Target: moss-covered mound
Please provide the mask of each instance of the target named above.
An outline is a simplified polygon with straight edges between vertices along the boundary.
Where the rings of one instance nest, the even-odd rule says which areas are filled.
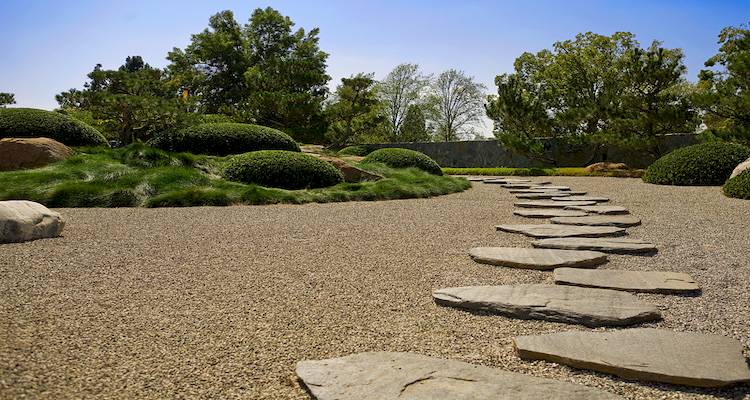
[[[723,189],[725,195],[735,198],[744,199],[750,199],[750,169],[744,171],[738,175],[730,179],[724,184]]]
[[[353,146],[348,146],[338,151],[338,155],[343,155],[360,156],[364,157],[370,153],[370,151],[367,146],[359,145],[355,145]]]
[[[400,148],[385,148],[373,152],[367,155],[362,161],[364,163],[371,163],[376,162],[385,164],[393,168],[405,168],[414,167],[436,175],[442,175],[442,171],[439,165],[433,160],[425,154],[412,150]]]
[[[722,185],[731,174],[736,165],[750,157],[750,148],[738,144],[719,142],[711,142],[685,147],[674,151],[662,157],[648,167],[643,177],[644,182],[656,184],[671,185]]]
[[[107,145],[107,140],[98,130],[82,122],[63,114],[44,110],[27,108],[0,108],[0,138],[13,137],[45,137],[50,138],[69,146],[86,146]]]
[[[225,177],[229,180],[249,184],[258,184],[263,186],[290,189],[317,188],[331,186],[343,182],[343,176],[339,170],[327,162],[307,154],[278,150],[265,150],[246,153],[231,158],[224,171]]]
[[[204,123],[173,132],[165,132],[156,136],[149,144],[155,147],[170,151],[223,156],[261,150],[275,150],[300,151],[298,144],[288,135],[276,129],[257,125],[226,122]]]

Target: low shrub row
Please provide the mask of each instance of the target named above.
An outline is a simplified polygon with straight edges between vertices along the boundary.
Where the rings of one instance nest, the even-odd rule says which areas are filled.
[[[221,156],[236,154],[260,150],[283,150],[300,152],[299,145],[288,135],[276,129],[257,125],[228,122],[217,122],[200,124],[173,132],[165,132],[152,139],[149,144],[155,147],[174,152],[189,152],[197,154],[203,154]]]
[[[288,189],[301,189],[327,187],[343,182],[343,175],[338,169],[329,163],[307,154],[278,150],[261,150],[247,153],[231,157],[224,171],[224,175],[228,180],[249,184],[253,183],[269,187],[276,187]]]

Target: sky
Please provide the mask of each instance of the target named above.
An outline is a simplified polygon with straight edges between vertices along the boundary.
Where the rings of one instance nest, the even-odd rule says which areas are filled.
[[[341,78],[360,72],[374,73],[377,80],[383,77],[398,63],[418,63],[426,73],[437,74],[449,68],[463,70],[494,92],[494,76],[512,71],[515,58],[526,51],[535,52],[586,31],[609,35],[617,31],[631,31],[644,47],[658,39],[667,47],[684,49],[687,78],[694,81],[704,62],[718,50],[717,36],[721,28],[750,22],[750,1],[683,1],[528,0],[524,1],[436,0],[309,0],[305,1],[143,0],[114,1],[64,0],[0,0],[0,92],[14,92],[18,107],[56,108],[55,94],[82,86],[88,74],[98,62],[106,68],[116,69],[128,55],[141,55],[152,66],[165,67],[167,53],[174,47],[184,48],[190,42],[190,36],[206,28],[210,16],[222,10],[231,9],[240,23],[245,23],[255,8],[272,6],[305,29],[320,27],[320,48],[329,54],[328,72],[332,79],[328,86],[336,87]]]

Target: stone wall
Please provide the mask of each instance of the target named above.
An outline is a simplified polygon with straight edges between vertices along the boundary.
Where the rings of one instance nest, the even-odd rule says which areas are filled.
[[[510,149],[504,147],[494,140],[476,141],[397,143],[365,145],[371,149],[398,147],[411,149],[427,154],[443,167],[511,167],[522,168],[551,166],[551,164],[538,160],[529,158]],[[549,140],[546,145],[548,156],[558,160],[558,166],[565,167],[577,167],[584,166],[600,161],[623,162],[632,168],[644,168],[651,164],[657,158],[642,151],[632,151],[615,147],[611,147],[605,150],[598,150],[593,146],[583,146],[571,147],[558,145]],[[659,147],[664,154],[675,149],[697,143],[697,136],[693,134],[674,134],[662,136],[659,142]]]

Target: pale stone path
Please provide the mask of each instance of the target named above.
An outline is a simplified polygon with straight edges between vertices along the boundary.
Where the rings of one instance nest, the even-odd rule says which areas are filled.
[[[682,293],[699,291],[700,287],[690,275],[682,273],[655,271],[637,271],[607,270],[587,271],[574,268],[558,268],[554,270],[553,277],[556,284],[561,284],[637,292],[666,293]]]
[[[613,374],[629,379],[703,387],[720,387],[750,381],[750,371],[744,357],[742,344],[736,340],[722,336],[687,332],[676,332],[668,330],[642,328],[605,332],[579,332],[573,331],[531,336],[521,336],[513,338],[519,357],[529,360],[545,360],[574,367]]]
[[[588,206],[592,206],[596,204],[596,202],[590,201],[564,201],[542,200],[538,200],[536,201],[520,201],[513,204],[517,207],[526,208],[559,208],[564,209],[567,207]],[[586,211],[584,210],[578,210],[581,211]]]
[[[518,233],[531,237],[538,238],[586,237],[597,237],[620,236],[625,235],[625,228],[606,226],[581,226],[550,224],[537,224],[535,225],[523,224],[521,225],[497,225],[496,229],[503,232]]]
[[[543,270],[550,270],[561,267],[592,268],[607,262],[607,255],[601,252],[545,249],[500,247],[476,247],[469,250],[470,258],[479,263],[515,268]]]
[[[645,254],[657,252],[657,247],[653,244],[644,240],[628,238],[550,238],[548,239],[542,239],[532,242],[532,246],[542,248],[576,250],[588,250],[599,251],[618,254]]]
[[[576,210],[594,214],[612,215],[613,214],[629,214],[629,210],[625,208],[620,206],[602,205],[574,205],[570,205],[565,208],[567,209]],[[565,203],[562,200],[561,203]]]
[[[528,208],[526,209],[514,209],[513,214],[528,218],[540,218],[563,217],[584,217],[588,215],[586,212],[580,211],[567,210],[559,209],[541,209],[539,208],[535,209]]]
[[[554,224],[572,225],[587,226],[608,226],[629,227],[641,225],[641,220],[638,218],[626,215],[586,215],[588,216],[570,217],[563,216],[550,218],[550,222]]]

